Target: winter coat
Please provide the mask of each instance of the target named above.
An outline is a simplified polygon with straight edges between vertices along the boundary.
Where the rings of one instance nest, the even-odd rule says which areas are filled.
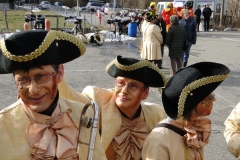
[[[162,59],[161,50],[161,45],[163,41],[162,35],[161,35],[159,27],[157,25],[149,23],[144,26],[143,27],[143,40],[141,53],[140,55],[142,59],[153,60],[160,60]]]
[[[163,43],[160,45],[163,46],[166,44],[166,34],[167,36],[166,29],[166,23],[163,19],[163,17],[161,20],[157,19],[155,23],[160,29],[163,39]]]
[[[187,21],[185,18],[183,18],[179,21],[180,25],[182,25],[184,28],[186,33],[186,37],[187,41],[193,43],[191,44],[196,44],[196,37],[197,39],[196,35],[197,37],[196,30],[196,25],[195,21],[191,18],[190,17]]]
[[[210,19],[210,18],[212,14],[212,12],[211,8],[204,8],[203,13],[204,18],[206,19]]]
[[[201,18],[201,13],[202,15],[201,11],[202,10],[198,8],[195,12],[194,14],[196,15],[196,21],[199,22]]]
[[[169,49],[169,57],[182,57],[183,53],[183,49],[185,36],[185,31],[183,27],[184,26],[181,26],[178,22],[177,24],[173,24],[169,29],[167,34],[166,43]]]

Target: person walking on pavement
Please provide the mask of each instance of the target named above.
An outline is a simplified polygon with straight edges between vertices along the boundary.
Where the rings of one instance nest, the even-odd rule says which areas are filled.
[[[142,59],[148,60],[158,66],[159,63],[162,58],[161,49],[161,44],[163,43],[163,39],[161,34],[160,31],[159,27],[155,25],[156,17],[154,13],[150,12],[148,12],[146,17],[145,20],[149,22],[149,23],[144,26],[143,27],[143,40],[142,47],[141,51],[140,56]]]
[[[143,21],[141,27],[140,31],[141,29],[141,35],[143,35],[143,30],[144,26],[148,24],[149,23],[151,22],[146,21],[146,17],[147,11],[146,11],[142,13]],[[142,52],[143,40],[142,38],[140,45],[140,54]]]
[[[202,15],[201,7],[199,4],[198,7],[194,14],[195,14],[196,18],[195,21],[196,19],[197,30],[199,33],[199,27],[201,19],[201,13]]]
[[[204,21],[204,31],[209,31],[209,24],[210,18],[211,16],[213,11],[212,11],[210,7],[209,9],[209,4],[207,4],[203,11]]]
[[[169,49],[170,65],[170,77],[172,77],[182,66],[182,60],[184,44],[184,41],[186,37],[185,31],[183,27],[179,24],[179,20],[177,15],[172,15],[170,18],[171,27],[169,29],[167,34],[166,43]]]
[[[162,68],[163,59],[164,51],[164,47],[166,43],[166,24],[162,16],[161,12],[159,12],[155,23],[160,29],[163,39],[163,43],[161,45],[161,52],[162,58],[158,64],[158,66],[161,70]]]
[[[186,39],[188,44],[188,48],[184,51],[183,60],[183,67],[186,67],[187,65],[190,53],[191,46],[195,44],[196,44],[196,40],[197,36],[196,31],[196,25],[195,21],[191,18],[190,19],[189,12],[186,8],[186,10],[184,10],[183,14],[183,18],[181,19],[179,23],[184,27],[186,34]]]

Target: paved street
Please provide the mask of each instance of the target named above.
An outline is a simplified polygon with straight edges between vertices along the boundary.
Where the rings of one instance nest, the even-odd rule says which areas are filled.
[[[205,160],[236,160],[227,150],[225,140],[223,136],[224,126],[224,122],[231,111],[240,100],[240,61],[239,63],[240,55],[240,32],[198,32],[197,44],[192,46],[191,53],[189,60],[189,65],[201,61],[211,61],[223,63],[230,68],[231,72],[227,80],[220,85],[215,92],[216,99],[212,113],[212,115],[208,118],[212,119],[212,133],[209,144],[205,149]],[[105,69],[106,65],[118,55],[120,55],[140,59],[139,52],[139,47],[141,39],[140,36],[135,40],[124,41],[122,44],[113,42],[112,43],[108,42],[104,43],[103,46],[96,46],[92,44],[87,44],[87,52],[81,57],[65,65],[65,73],[68,83],[80,93],[86,85],[93,85],[105,88],[109,88],[113,87],[114,79],[107,75]],[[7,107],[17,99],[17,93],[15,90],[16,87],[12,80],[12,75],[1,75],[0,84],[1,82],[0,98],[1,108]],[[157,89],[151,89],[150,94],[147,100],[152,102],[161,104],[161,96]],[[169,57],[167,56],[168,50],[165,46],[165,53],[163,63],[163,71],[168,77],[169,73]]]

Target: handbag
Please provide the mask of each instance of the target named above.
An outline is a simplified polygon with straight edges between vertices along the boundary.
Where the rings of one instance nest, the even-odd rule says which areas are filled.
[[[186,51],[188,48],[189,47],[187,39],[184,39],[184,42],[183,51]]]

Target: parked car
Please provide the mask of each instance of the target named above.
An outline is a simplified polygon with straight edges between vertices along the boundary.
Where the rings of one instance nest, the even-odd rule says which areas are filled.
[[[65,6],[64,2],[56,2],[55,1],[54,6]]]
[[[91,11],[96,12],[96,10],[101,8],[103,4],[104,3],[92,2],[88,2],[87,6],[86,4],[86,9],[89,13]]]
[[[86,11],[86,6],[81,6],[83,7],[79,7],[81,8],[83,12]]]
[[[104,13],[106,13],[106,15],[108,11],[113,11],[114,9],[114,3],[106,3],[105,6]],[[119,13],[121,10],[124,10],[124,7],[122,5],[116,4],[115,12]]]
[[[39,5],[39,9],[50,9],[51,7],[51,3],[48,1],[42,1]]]

